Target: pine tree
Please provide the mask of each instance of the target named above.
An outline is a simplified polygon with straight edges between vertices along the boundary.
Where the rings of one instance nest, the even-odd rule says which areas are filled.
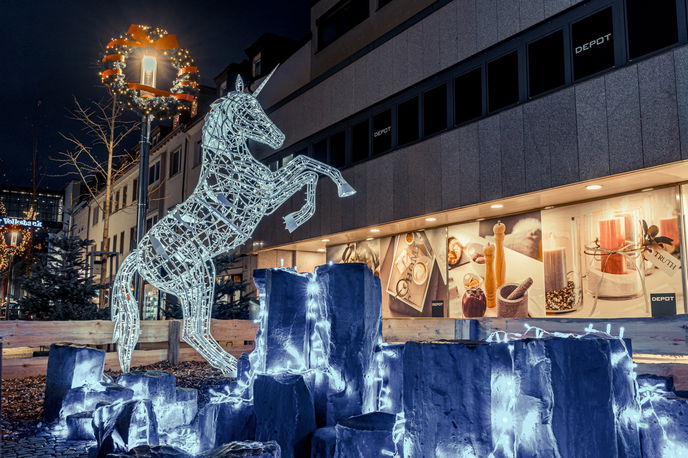
[[[39,257],[29,276],[22,285],[28,295],[20,299],[19,305],[23,315],[38,320],[82,320],[105,319],[109,318],[109,309],[98,309],[96,301],[99,289],[90,276],[86,276],[87,268],[86,251],[93,241],[81,239],[75,236],[59,233],[50,238],[48,250]]]
[[[214,259],[217,274],[214,293],[214,300],[212,317],[218,319],[249,319],[249,314],[248,309],[250,301],[250,297],[245,294],[247,287],[247,283],[243,281],[235,281],[232,274],[223,275],[226,271],[234,267],[246,255],[228,254]]]

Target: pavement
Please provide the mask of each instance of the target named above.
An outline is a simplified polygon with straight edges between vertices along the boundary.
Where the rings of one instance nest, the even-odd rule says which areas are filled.
[[[95,441],[78,441],[54,438],[49,431],[45,430],[35,434],[30,437],[25,437],[4,441],[0,446],[0,455],[4,458],[52,457],[86,458],[93,455],[89,455],[89,449],[95,445]]]

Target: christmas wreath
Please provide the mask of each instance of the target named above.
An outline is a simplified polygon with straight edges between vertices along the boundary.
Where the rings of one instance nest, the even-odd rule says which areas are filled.
[[[136,25],[131,25],[127,33],[109,42],[106,47],[106,52],[102,59],[103,69],[100,73],[102,82],[113,90],[117,96],[123,96],[123,103],[145,115],[152,115],[158,118],[172,117],[181,111],[190,109],[195,102],[198,93],[199,73],[188,50],[180,48],[175,36],[160,28]],[[170,90],[164,90],[137,82],[126,82],[124,69],[127,65],[127,58],[135,52],[142,56],[146,53],[154,53],[161,57],[166,57],[177,72]]]

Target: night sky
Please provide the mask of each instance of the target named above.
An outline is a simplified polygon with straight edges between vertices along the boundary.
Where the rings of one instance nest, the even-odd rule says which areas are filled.
[[[67,147],[58,132],[79,134],[79,124],[67,119],[67,109],[72,108],[74,95],[82,102],[104,98],[105,90],[100,84],[98,73],[105,45],[110,39],[124,33],[132,23],[162,27],[177,36],[180,46],[190,51],[200,71],[203,84],[214,85],[212,79],[230,63],[246,58],[244,50],[266,31],[300,40],[309,34],[309,0],[139,1],[0,0],[0,13],[3,18],[0,34],[0,117],[0,185],[31,186],[32,123],[38,118],[39,187],[61,189],[68,178],[50,176],[60,173],[48,159]],[[40,110],[36,110],[37,100],[42,100]],[[135,132],[133,143],[139,138]]]

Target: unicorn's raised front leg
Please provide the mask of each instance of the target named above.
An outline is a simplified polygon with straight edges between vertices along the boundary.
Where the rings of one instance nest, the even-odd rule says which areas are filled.
[[[314,215],[316,207],[316,195],[315,190],[318,177],[314,172],[306,172],[299,187],[303,186],[305,180],[306,190],[305,204],[300,209],[285,216],[284,221],[287,229],[290,233],[303,224]]]
[[[277,170],[277,179],[287,178],[291,174],[297,174],[301,172],[310,171],[320,175],[325,175],[332,179],[337,186],[339,197],[347,197],[357,193],[354,189],[343,177],[340,171],[334,167],[325,164],[307,156],[299,156],[291,161],[281,169]]]
[[[212,261],[199,261],[199,263],[189,269],[188,274],[184,276],[185,282],[185,293],[180,294],[184,316],[184,333],[183,340],[202,355],[212,366],[222,371],[225,376],[236,377],[237,359],[223,349],[211,334],[210,330],[215,280],[215,269]]]

